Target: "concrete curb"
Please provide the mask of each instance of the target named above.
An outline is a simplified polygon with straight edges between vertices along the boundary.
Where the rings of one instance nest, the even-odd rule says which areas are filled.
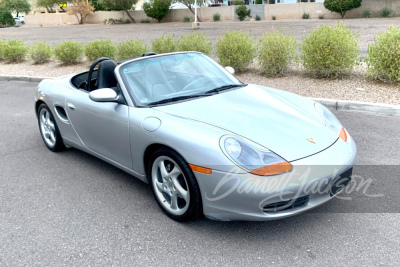
[[[309,98],[324,105],[329,108],[337,110],[365,112],[382,115],[391,116],[400,116],[400,105],[379,104],[375,103],[343,100],[328,99],[320,98]],[[43,77],[21,76],[14,75],[4,76],[0,75],[0,81],[19,81],[36,82],[40,82],[44,79],[53,79],[50,77]]]
[[[400,116],[400,105],[379,104],[375,103],[344,100],[327,99],[319,98],[311,98],[311,99],[324,105],[329,108],[337,110],[348,111],[355,111],[372,113],[381,115],[392,116]]]
[[[53,79],[50,77],[40,77],[26,76],[8,75],[6,76],[0,75],[0,81],[19,81],[36,82],[40,82],[44,79]]]

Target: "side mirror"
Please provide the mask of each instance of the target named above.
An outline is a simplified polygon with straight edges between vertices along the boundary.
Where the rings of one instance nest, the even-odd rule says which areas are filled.
[[[235,72],[234,68],[230,67],[231,66],[226,66],[225,68],[230,74],[234,75],[235,73]]]
[[[103,88],[105,89],[98,89],[93,91],[89,93],[89,97],[92,101],[97,102],[116,102],[118,97],[117,93],[112,89],[108,88]]]

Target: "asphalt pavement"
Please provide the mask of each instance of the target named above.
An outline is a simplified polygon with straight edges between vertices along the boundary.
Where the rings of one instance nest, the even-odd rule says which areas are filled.
[[[337,116],[356,141],[358,148],[358,158],[354,173],[371,183],[348,194],[349,200],[335,199],[313,211],[282,220],[266,222],[218,222],[202,218],[188,223],[178,223],[171,220],[162,213],[154,200],[149,186],[101,160],[74,149],[59,153],[50,153],[41,140],[34,111],[34,96],[37,83],[21,82],[0,82],[0,266],[138,266],[142,265],[169,266],[193,265],[244,266],[332,265],[359,266],[400,266],[400,201],[397,195],[400,188],[400,117],[387,117],[355,112],[338,112]]]

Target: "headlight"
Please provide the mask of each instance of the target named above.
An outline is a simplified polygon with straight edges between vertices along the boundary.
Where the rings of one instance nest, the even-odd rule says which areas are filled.
[[[290,172],[292,169],[292,165],[281,157],[273,152],[250,141],[236,137],[230,136],[223,136],[220,141],[221,148],[226,156],[237,165],[247,171],[257,175],[267,176]]]
[[[347,135],[346,130],[345,130],[340,122],[332,112],[320,103],[315,103],[315,108],[319,117],[319,118],[324,125],[329,128],[334,132],[342,139],[347,142]]]

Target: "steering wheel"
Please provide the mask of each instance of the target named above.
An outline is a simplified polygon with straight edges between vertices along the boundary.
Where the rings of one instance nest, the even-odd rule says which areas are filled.
[[[185,86],[182,90],[183,91],[189,90],[191,86],[195,84],[195,83],[199,83],[203,80],[209,80],[209,78],[207,77],[201,77],[199,78],[194,80]],[[212,81],[207,81],[210,82]]]
[[[91,66],[88,73],[88,79],[86,83],[86,90],[90,92],[91,90],[91,84],[92,76],[94,69],[96,66],[98,64],[103,61],[107,60],[111,60],[109,59],[111,58],[103,57],[94,61]]]

